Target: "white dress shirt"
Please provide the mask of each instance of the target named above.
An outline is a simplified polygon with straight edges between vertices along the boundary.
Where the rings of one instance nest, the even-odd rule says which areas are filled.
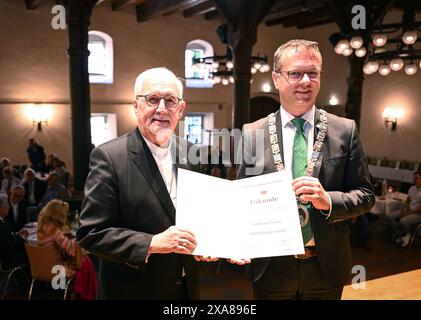
[[[176,196],[177,192],[176,183],[176,179],[174,169],[174,165],[172,160],[171,151],[172,140],[170,139],[167,147],[165,148],[158,146],[150,141],[142,135],[150,150],[153,156],[161,174],[171,198],[175,208],[176,206]]]
[[[286,111],[281,104],[280,108],[282,131],[284,162],[285,168],[287,168],[287,172],[292,176],[292,167],[293,153],[294,139],[297,128],[295,126],[291,121],[296,117]],[[314,140],[314,130],[315,122],[314,124],[315,112],[315,105],[307,112],[300,117],[305,120],[304,128],[304,133],[306,137],[307,141],[307,160],[311,159],[312,154],[313,150]],[[322,213],[328,219],[331,213],[332,208],[332,204],[330,195],[328,193],[329,203],[329,211],[327,215]]]

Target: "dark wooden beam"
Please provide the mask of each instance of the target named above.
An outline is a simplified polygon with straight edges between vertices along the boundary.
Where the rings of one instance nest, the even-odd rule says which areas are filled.
[[[370,16],[367,22],[367,30],[368,32],[372,32],[383,20],[384,16],[389,12],[394,2],[393,0],[377,0],[375,8],[373,5],[372,13],[371,11]]]
[[[111,7],[112,11],[117,11],[119,10],[130,3],[132,1],[130,0],[116,0],[111,3]]]
[[[25,0],[25,5],[27,10],[35,10],[37,8],[40,1],[38,0]]]
[[[235,80],[234,94],[233,117],[232,128],[241,128],[245,123],[249,122],[250,116],[250,95],[251,65],[251,59],[253,47],[257,40],[257,32],[258,26],[274,4],[275,0],[261,0],[257,1],[251,0],[212,0],[215,6],[223,16],[228,26],[227,42],[232,51],[234,63],[233,75]]]
[[[207,1],[208,0],[158,0],[160,1],[152,0],[148,0],[136,6],[137,22],[143,22],[157,16],[163,15],[167,15],[172,14],[177,12],[191,7]]]
[[[73,185],[74,190],[73,194],[83,195],[84,186],[86,178],[89,172],[89,157],[92,150],[90,121],[91,113],[90,90],[88,67],[88,59],[89,55],[88,46],[88,29],[93,8],[99,0],[68,0],[64,2],[66,6],[66,19],[68,35],[68,46],[70,86],[71,112],[73,167],[74,182]]]
[[[182,15],[186,18],[194,16],[206,14],[208,12],[215,10],[215,7],[211,1],[207,1],[200,4],[189,8],[183,11]]]
[[[279,6],[275,8],[276,4],[273,9],[268,13],[265,18],[265,22],[268,21],[289,16],[300,13],[318,9],[325,6],[325,4],[319,0],[314,0],[310,1],[300,1],[298,5],[296,4],[292,5],[288,5],[286,2],[285,5]]]
[[[215,9],[216,10],[213,10],[209,12],[205,13],[204,18],[205,20],[210,21],[214,19],[219,16],[219,11]]]
[[[338,1],[333,0],[329,0],[329,6],[331,10],[331,14],[339,28],[340,28],[341,32],[350,33],[351,27],[351,8],[348,4],[348,6],[344,6],[343,3],[339,3]]]
[[[347,118],[355,120],[358,128],[360,127],[361,109],[362,98],[363,90],[363,86],[364,78],[363,67],[365,59],[363,58],[359,58],[353,54],[348,58],[349,68],[349,75],[347,79],[348,87],[347,97],[347,101],[345,105],[345,112]]]
[[[292,26],[297,25],[303,22],[304,23],[310,20],[314,20],[322,18],[326,18],[331,16],[329,8],[325,7],[320,8],[315,10],[310,10],[301,12],[272,20],[266,20],[265,25],[270,26],[281,24],[288,27]]]
[[[297,25],[297,29],[303,29],[318,26],[330,23],[334,23],[335,22],[333,18],[329,17],[331,18],[327,18],[313,21],[312,22],[304,23]]]

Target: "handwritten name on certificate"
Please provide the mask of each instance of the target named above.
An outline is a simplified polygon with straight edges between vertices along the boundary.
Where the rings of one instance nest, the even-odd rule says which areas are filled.
[[[177,195],[176,226],[190,229],[196,236],[197,246],[193,254],[198,255],[226,258],[251,258],[304,254],[304,249],[298,211],[295,196],[292,190],[291,178],[286,172],[277,172],[234,181],[226,180],[182,169],[178,170]]]

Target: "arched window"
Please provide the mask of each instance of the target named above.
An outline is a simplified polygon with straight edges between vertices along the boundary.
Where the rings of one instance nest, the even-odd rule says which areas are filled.
[[[193,65],[193,58],[199,58],[213,56],[214,54],[212,45],[205,41],[197,39],[192,41],[187,44],[185,52],[185,69],[186,87],[199,88],[213,88],[213,83],[209,77],[209,73],[211,69],[210,65],[205,65],[203,68]]]
[[[113,41],[111,37],[104,33],[99,31],[89,31],[89,36],[88,49],[90,53],[88,61],[89,79],[90,83],[100,83],[109,84],[113,83]]]

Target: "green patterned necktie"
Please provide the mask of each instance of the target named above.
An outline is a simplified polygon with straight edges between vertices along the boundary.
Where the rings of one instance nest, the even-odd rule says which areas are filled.
[[[304,131],[304,125],[306,121],[301,118],[295,118],[291,121],[297,129],[294,138],[293,154],[292,169],[293,177],[294,179],[305,175],[308,162],[307,157],[307,142],[306,137]],[[311,208],[311,203],[304,205],[299,203],[299,211],[304,245],[306,245],[309,241],[313,239],[313,234],[312,232],[309,213]]]

